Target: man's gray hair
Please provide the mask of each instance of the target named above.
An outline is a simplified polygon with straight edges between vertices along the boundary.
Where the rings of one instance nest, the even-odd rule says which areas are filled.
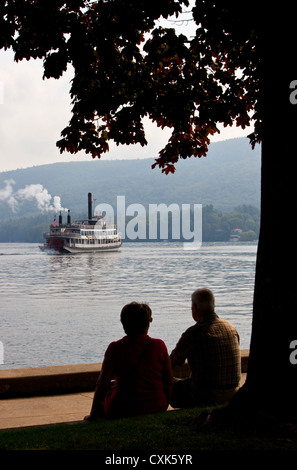
[[[192,302],[196,307],[197,308],[202,311],[209,311],[214,312],[215,310],[215,300],[213,292],[209,289],[205,288],[200,288],[196,290],[195,290],[192,295]]]

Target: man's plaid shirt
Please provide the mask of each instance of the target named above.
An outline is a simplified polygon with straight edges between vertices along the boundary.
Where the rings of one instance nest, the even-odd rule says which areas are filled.
[[[214,389],[229,389],[234,388],[239,384],[241,373],[241,358],[239,344],[239,336],[235,328],[228,322],[218,317],[216,313],[211,313],[186,330],[182,335],[171,355],[172,366],[178,365],[182,365],[187,358],[192,374],[192,379],[196,385]]]

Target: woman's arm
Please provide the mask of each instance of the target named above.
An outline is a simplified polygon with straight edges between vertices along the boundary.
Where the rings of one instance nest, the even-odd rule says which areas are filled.
[[[90,415],[85,417],[85,420],[95,420],[104,416],[103,403],[105,396],[111,385],[111,381],[113,377],[113,365],[111,360],[106,356],[103,361],[101,371],[97,382],[95,391],[91,410]]]
[[[172,394],[173,388],[173,382],[174,382],[172,369],[170,357],[169,356],[167,352],[164,365],[163,376],[164,388],[168,404],[170,400]]]

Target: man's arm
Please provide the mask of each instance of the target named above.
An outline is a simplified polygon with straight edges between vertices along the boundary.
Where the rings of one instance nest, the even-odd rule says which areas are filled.
[[[188,330],[187,331],[183,333],[178,342],[173,350],[170,355],[172,367],[173,369],[177,366],[182,366],[187,358],[190,347],[190,340]]]

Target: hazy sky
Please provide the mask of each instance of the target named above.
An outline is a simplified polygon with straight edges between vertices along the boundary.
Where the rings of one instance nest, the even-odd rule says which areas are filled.
[[[60,154],[55,142],[60,139],[60,133],[69,123],[71,106],[69,94],[70,82],[72,75],[71,68],[60,80],[50,79],[42,80],[43,71],[41,60],[22,61],[18,63],[13,62],[13,55],[11,51],[0,51],[0,114],[1,118],[0,135],[0,171],[5,171],[61,161],[91,160],[91,156],[85,154],[73,155],[66,153]],[[117,159],[158,157],[158,152],[165,144],[170,133],[168,130],[160,130],[148,121],[146,127],[147,139],[149,143],[145,148],[139,145],[121,146],[110,145],[110,153],[103,155],[102,159]],[[226,128],[212,140],[221,140],[248,135],[250,129]],[[188,23],[184,22],[174,25],[183,32],[185,27],[189,28]]]

